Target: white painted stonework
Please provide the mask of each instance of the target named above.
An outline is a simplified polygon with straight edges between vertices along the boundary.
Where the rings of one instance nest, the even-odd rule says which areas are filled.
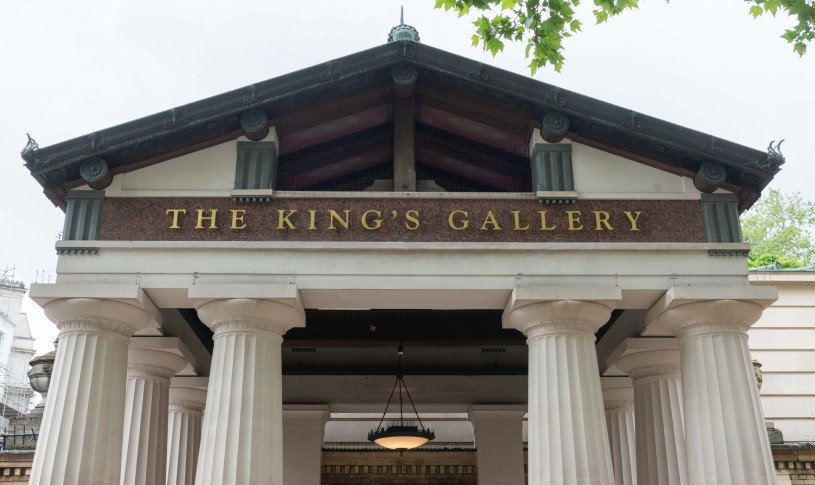
[[[747,342],[747,330],[760,316],[764,308],[777,298],[776,289],[755,287],[733,288],[673,287],[648,315],[676,335],[680,342],[681,369],[685,415],[686,445],[690,483],[713,483],[719,485],[753,484],[775,484],[775,473]]]
[[[689,483],[688,478],[682,403],[682,388],[679,351],[669,348],[661,350],[654,350],[630,353],[617,360],[617,366],[633,378],[634,409],[636,428],[637,475],[639,483],[656,483],[668,485],[683,485]]]
[[[290,328],[304,325],[304,312],[298,298],[285,298],[292,293],[277,293],[278,289],[258,287],[255,294],[265,293],[268,299],[236,298],[223,298],[228,295],[254,296],[248,288],[238,286],[231,289],[226,286],[215,288],[193,288],[190,295],[197,301],[199,317],[214,330],[214,348],[196,479],[196,485],[222,484],[249,485],[260,483],[280,484],[283,476],[282,402],[280,349],[283,334]]]
[[[526,412],[526,406],[492,405],[472,405],[469,411],[469,419],[473,424],[475,441],[477,452],[477,466],[478,482],[483,484],[498,483],[505,485],[524,485],[524,461],[522,441],[522,425],[523,417]]]
[[[596,355],[594,349],[594,333],[610,316],[611,308],[620,298],[619,291],[611,288],[566,288],[520,287],[515,289],[504,313],[504,325],[518,329],[526,335],[529,349],[528,384],[529,405],[528,409],[529,461],[528,476],[530,485],[557,484],[614,484],[614,478]]]
[[[182,356],[167,352],[139,349],[129,349],[128,360],[125,405],[125,424],[122,451],[122,462],[121,485],[164,485],[167,471],[167,453],[168,407],[170,379],[188,363]]]
[[[627,377],[602,377],[601,384],[609,438],[614,475],[615,485],[637,485],[637,461],[635,437],[634,393],[631,379]]]
[[[815,296],[815,271],[770,271],[750,273],[751,285],[778,287],[779,299],[763,312],[761,317],[749,330],[749,345],[752,357],[761,363],[764,378],[760,394],[765,420],[774,422],[774,427],[782,431],[785,441],[811,441],[815,440],[815,368]]]
[[[324,439],[325,424],[330,416],[329,407],[325,405],[286,405],[283,410],[283,483],[287,485],[320,485],[321,475],[321,458]]]
[[[201,427],[207,394],[205,390],[171,386],[169,390],[167,448],[166,485],[194,485],[201,437]]]
[[[123,433],[127,348],[130,335],[151,322],[151,314],[133,301],[126,302],[103,299],[70,297],[71,294],[93,294],[92,288],[64,288],[64,298],[55,298],[54,286],[39,292],[39,287],[35,286],[31,290],[33,299],[43,296],[39,303],[44,307],[46,314],[60,329],[59,343],[50,386],[50,390],[33,465],[31,483],[61,485],[118,485],[120,480],[121,449]],[[129,296],[128,288],[123,288],[120,296]]]

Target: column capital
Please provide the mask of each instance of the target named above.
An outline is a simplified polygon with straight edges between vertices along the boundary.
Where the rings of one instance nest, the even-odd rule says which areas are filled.
[[[553,332],[566,331],[570,328],[580,332],[594,333],[597,329],[608,321],[612,310],[622,299],[621,290],[616,287],[579,287],[534,286],[515,288],[505,308],[502,318],[503,328],[515,328],[528,336],[531,329],[546,323]]]
[[[128,351],[128,377],[156,378],[166,380],[168,384],[170,379],[187,365],[187,360],[180,355],[173,353],[146,349],[130,348]]]
[[[601,377],[600,380],[605,411],[609,411],[618,409],[623,410],[633,410],[634,402],[634,393],[632,379],[628,377]]]
[[[232,329],[239,331],[252,329],[270,331],[282,335],[291,328],[305,326],[305,312],[296,285],[196,285],[189,289],[189,297],[195,303],[200,319],[215,331],[228,331]]]
[[[170,386],[169,393],[169,411],[182,411],[202,413],[205,407],[207,392],[199,389],[176,387]]]
[[[118,334],[128,336],[148,326],[160,327],[161,315],[150,299],[138,285],[66,284],[33,284],[30,291],[30,297],[43,308],[47,317],[56,324],[60,331],[83,329],[112,332]]]
[[[766,286],[737,286],[725,287],[683,286],[681,287],[671,287],[646,315],[647,324],[654,322],[677,336],[686,336],[688,328],[680,332],[683,327],[699,324],[706,324],[711,331],[720,332],[732,331],[744,334],[748,328],[759,319],[763,310],[774,302],[778,296],[776,287]]]
[[[330,416],[330,408],[326,405],[288,404],[290,405],[283,405],[282,409],[284,424],[285,428],[298,429],[310,429],[315,427],[315,418],[319,418],[319,427],[322,431]]]
[[[666,377],[681,378],[680,359],[680,354],[679,350],[664,349],[664,350],[641,351],[628,354],[621,357],[615,362],[618,368],[629,375],[635,382],[647,378],[662,378]]]
[[[468,419],[475,424],[478,421],[485,423],[490,420],[497,419],[501,420],[510,419],[517,420],[519,426],[521,425],[523,417],[527,412],[527,404],[472,404],[468,410]]]

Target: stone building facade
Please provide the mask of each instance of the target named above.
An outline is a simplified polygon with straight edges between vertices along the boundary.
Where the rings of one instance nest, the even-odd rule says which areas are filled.
[[[385,45],[44,148],[31,139],[22,153],[30,172],[67,216],[55,283],[34,286],[30,294],[60,329],[60,342],[31,480],[36,484],[198,484],[437,483],[524,484],[772,484],[776,473],[747,341],[748,330],[779,297],[775,285],[750,285],[737,215],[755,202],[785,160],[775,145],[766,152],[742,146],[553,86],[483,65],[419,43],[415,29],[400,24]],[[438,451],[412,451],[400,456],[339,448],[359,445],[361,427],[384,420],[395,373],[402,377],[424,420],[434,428]],[[469,439],[476,451],[454,450]]]

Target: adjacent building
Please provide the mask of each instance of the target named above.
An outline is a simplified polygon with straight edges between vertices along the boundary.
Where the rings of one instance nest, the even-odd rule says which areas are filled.
[[[27,318],[21,310],[22,301],[27,290],[24,284],[11,278],[1,278],[0,283],[0,434],[15,433],[8,429],[10,419],[24,415],[31,409],[33,391],[28,381],[27,373],[29,360],[34,356],[34,340],[31,335]]]

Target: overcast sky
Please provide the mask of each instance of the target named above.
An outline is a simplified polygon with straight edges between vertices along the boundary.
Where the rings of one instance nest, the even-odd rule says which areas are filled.
[[[16,278],[30,284],[40,270],[48,271],[52,282],[56,264],[54,244],[62,227],[63,212],[53,207],[18,157],[29,131],[42,147],[382,44],[399,17],[399,5],[405,3],[405,21],[420,30],[421,42],[492,65],[528,75],[521,46],[509,47],[495,59],[469,44],[473,26],[449,12],[433,10],[434,0],[311,1],[307,2],[178,0],[6,0],[0,7],[0,211],[0,269],[14,265]],[[815,200],[815,122],[815,45],[808,56],[800,59],[779,36],[792,21],[784,17],[752,20],[742,0],[644,0],[641,10],[629,12],[601,26],[592,25],[590,3],[581,7],[585,30],[567,42],[565,71],[539,70],[536,79],[764,151],[770,140],[786,139],[782,148],[788,162],[770,186]],[[24,302],[40,353],[50,350],[57,331],[32,301]]]

